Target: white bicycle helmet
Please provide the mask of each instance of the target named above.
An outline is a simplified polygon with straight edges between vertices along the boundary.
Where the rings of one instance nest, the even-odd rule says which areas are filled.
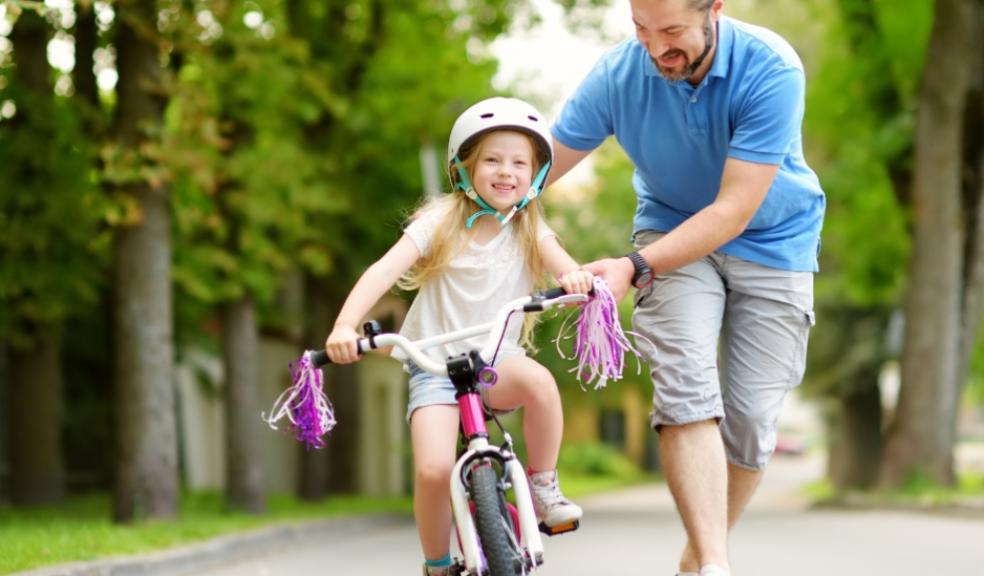
[[[481,101],[471,106],[458,117],[451,130],[448,146],[448,164],[449,178],[454,188],[462,190],[483,208],[468,219],[467,226],[471,227],[477,217],[487,214],[494,215],[504,225],[520,210],[539,195],[553,160],[552,140],[547,121],[537,109],[525,101],[513,98],[493,97]],[[461,162],[460,156],[468,151],[482,135],[495,130],[513,130],[530,135],[536,143],[540,170],[531,183],[531,188],[520,202],[515,205],[508,215],[503,216],[487,205],[475,191]]]

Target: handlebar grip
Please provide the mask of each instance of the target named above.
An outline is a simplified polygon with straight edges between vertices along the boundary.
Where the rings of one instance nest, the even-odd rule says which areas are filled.
[[[546,300],[557,298],[566,294],[565,288],[561,287],[556,287],[544,291],[538,295],[543,299]]]
[[[310,357],[313,364],[317,367],[320,367],[332,363],[330,358],[327,353],[324,349],[310,351]]]

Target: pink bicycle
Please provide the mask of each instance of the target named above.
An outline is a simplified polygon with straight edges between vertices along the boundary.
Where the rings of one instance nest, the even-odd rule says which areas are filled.
[[[464,448],[454,466],[451,478],[452,511],[461,555],[455,558],[452,573],[473,576],[512,576],[531,573],[543,563],[543,543],[540,532],[550,535],[577,530],[579,522],[551,527],[537,523],[525,470],[514,450],[511,437],[495,416],[484,409],[480,394],[481,388],[495,385],[497,375],[492,362],[513,315],[543,311],[550,308],[588,301],[588,296],[581,294],[566,294],[559,288],[513,300],[503,307],[492,322],[413,342],[397,334],[381,333],[376,322],[367,322],[364,326],[365,337],[358,341],[359,353],[385,346],[398,346],[420,368],[432,374],[449,377],[455,387],[460,416],[460,434]],[[489,335],[483,348],[450,358],[443,364],[434,361],[422,352],[429,347],[484,334]],[[490,444],[486,418],[495,422],[505,439],[501,446]],[[331,362],[324,350],[308,351],[312,365],[319,367]]]

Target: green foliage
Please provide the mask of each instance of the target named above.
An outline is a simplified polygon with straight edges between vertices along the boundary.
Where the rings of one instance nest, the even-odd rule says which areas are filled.
[[[0,250],[4,255],[0,265],[0,341],[17,346],[29,346],[40,329],[57,325],[68,315],[93,302],[103,281],[109,237],[102,223],[109,210],[109,205],[99,192],[96,173],[91,168],[92,155],[73,111],[65,101],[30,97],[14,81],[0,90],[0,101],[16,101],[17,112],[12,119],[0,121],[0,220]]]
[[[892,311],[900,307],[909,255],[908,200],[914,117],[915,83],[921,69],[922,54],[929,31],[931,3],[926,0],[892,2],[877,0],[816,0],[810,5],[822,28],[821,43],[808,67],[814,71],[808,80],[807,111],[804,130],[811,164],[819,175],[828,200],[820,259],[821,272],[816,279],[817,326],[812,337],[805,392],[833,396],[852,393],[860,387],[876,386],[880,365],[898,352],[888,333]]]
[[[908,254],[908,239],[905,213],[898,197],[907,194],[906,167],[911,146],[913,126],[911,80],[918,76],[918,58],[912,58],[911,40],[900,54],[892,50],[901,49],[895,37],[926,38],[927,20],[914,20],[910,15],[922,13],[910,2],[867,2],[860,0],[842,0],[817,4],[835,4],[841,10],[825,12],[836,16],[827,22],[817,77],[810,78],[805,132],[809,135],[814,163],[828,197],[828,210],[823,235],[822,272],[817,281],[818,300],[833,297],[849,305],[893,305],[900,298]],[[854,14],[861,10],[874,10],[875,29],[860,29]]]
[[[244,25],[245,12],[260,10],[276,29],[284,29],[282,17],[278,19],[277,5],[250,2],[211,5],[212,12],[222,26],[221,35],[205,46],[191,39],[179,74],[169,108],[165,163],[174,171],[173,202],[176,232],[175,278],[178,286],[193,298],[208,303],[228,301],[249,294],[263,302],[271,300],[286,271],[302,263],[316,270],[327,270],[331,258],[310,222],[310,215],[341,210],[344,200],[329,193],[321,182],[317,154],[304,148],[301,131],[316,102],[307,70],[310,60],[302,44],[282,34],[265,39],[261,28],[255,29]]]
[[[610,476],[624,478],[638,477],[641,473],[626,456],[611,446],[601,443],[584,443],[580,444],[566,444],[562,447],[557,466],[567,472],[588,476]]]

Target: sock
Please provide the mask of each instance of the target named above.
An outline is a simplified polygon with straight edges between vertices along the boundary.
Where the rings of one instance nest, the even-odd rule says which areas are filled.
[[[450,554],[446,554],[444,557],[435,560],[425,559],[425,566],[430,567],[437,568],[450,567],[452,562]]]
[[[701,568],[699,576],[730,576],[730,573],[728,571],[717,565],[712,564],[708,564]]]

